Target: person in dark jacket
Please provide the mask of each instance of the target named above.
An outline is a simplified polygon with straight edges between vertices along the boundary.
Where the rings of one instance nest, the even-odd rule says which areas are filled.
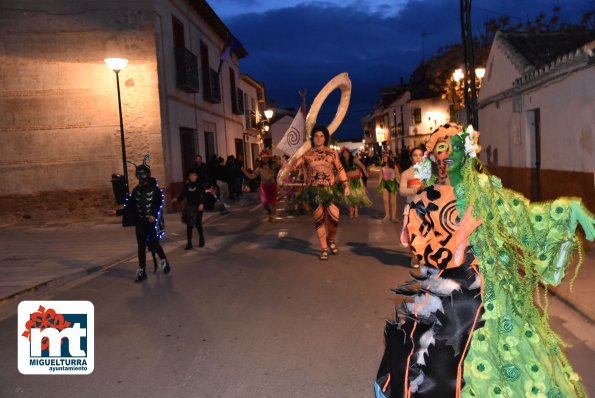
[[[173,199],[172,203],[180,202],[185,200],[186,202],[182,212],[182,221],[186,224],[187,244],[184,250],[188,250],[192,249],[192,237],[193,229],[196,228],[199,235],[199,247],[204,247],[205,242],[204,237],[202,223],[204,208],[204,188],[199,184],[200,178],[195,169],[190,169],[188,173],[188,180],[179,196]]]
[[[195,171],[198,176],[198,183],[200,187],[204,190],[208,185],[212,184],[212,180],[206,163],[204,163],[201,155],[196,155],[194,164],[191,166],[189,171]]]

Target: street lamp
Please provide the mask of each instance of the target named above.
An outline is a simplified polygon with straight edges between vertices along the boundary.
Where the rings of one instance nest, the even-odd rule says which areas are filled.
[[[462,68],[459,68],[455,70],[453,74],[453,79],[457,84],[464,78],[464,74]]]
[[[271,109],[266,109],[264,112],[265,118],[266,116],[267,120],[269,120],[273,117],[274,113],[275,112]]]
[[[117,89],[118,99],[119,115],[121,138],[122,155],[123,163],[123,173],[125,184],[125,190],[128,195],[129,191],[129,185],[127,169],[126,153],[122,112],[120,89],[119,77],[119,73],[127,64],[129,60],[122,58],[107,58],[103,60],[107,65],[116,75]]]

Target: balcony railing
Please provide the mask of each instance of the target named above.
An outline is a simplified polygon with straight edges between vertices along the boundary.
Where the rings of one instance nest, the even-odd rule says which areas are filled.
[[[184,48],[176,48],[175,51],[176,75],[176,87],[190,93],[194,93],[199,92],[199,82],[198,69],[197,56],[190,51]]]

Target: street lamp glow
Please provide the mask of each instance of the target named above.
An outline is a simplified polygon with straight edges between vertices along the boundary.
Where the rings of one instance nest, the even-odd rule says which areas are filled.
[[[458,83],[458,82],[464,78],[464,74],[462,69],[460,68],[459,68],[455,70],[453,74],[453,80]]]
[[[103,60],[112,71],[117,72],[121,71],[127,64],[129,60],[122,58],[107,58]]]
[[[271,119],[273,117],[274,113],[275,112],[271,109],[268,109],[264,111],[264,114],[267,119]]]
[[[264,128],[265,132],[268,132],[270,128],[269,125],[265,125]]]
[[[485,68],[476,68],[475,71],[476,77],[480,79],[483,79],[485,75]]]

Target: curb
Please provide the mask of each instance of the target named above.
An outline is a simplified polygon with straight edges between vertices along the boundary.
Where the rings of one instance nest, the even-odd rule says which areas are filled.
[[[104,265],[99,265],[83,270],[52,278],[46,281],[24,288],[21,290],[4,297],[0,297],[0,307],[7,304],[20,296],[53,287],[58,287],[77,280],[112,268],[118,265],[128,261],[136,257],[136,254],[127,254]],[[215,216],[219,213],[213,212],[204,217],[203,222],[205,224],[215,218]],[[183,246],[184,242],[182,241],[179,246]],[[174,250],[178,248],[177,246]]]

